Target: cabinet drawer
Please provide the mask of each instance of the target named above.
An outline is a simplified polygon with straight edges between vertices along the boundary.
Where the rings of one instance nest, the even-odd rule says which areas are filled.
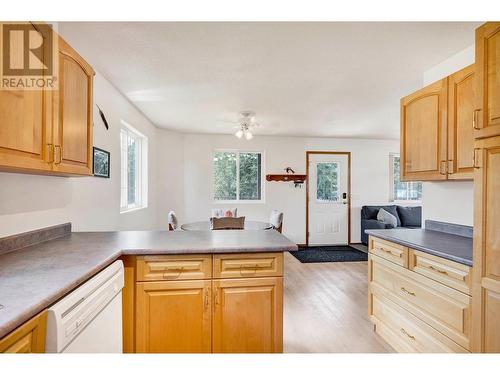
[[[212,255],[162,255],[160,256],[143,256],[137,258],[137,281],[173,280],[184,280],[207,279],[211,278],[212,272]]]
[[[399,352],[450,353],[463,353],[468,351],[466,350],[424,322],[415,317],[410,313],[385,297],[375,294],[372,296],[373,310],[373,314],[371,318],[376,326],[375,330],[380,335]]]
[[[370,264],[371,274],[370,287],[371,291],[384,295],[428,324],[465,348],[470,349],[469,337],[470,333],[470,307],[471,297],[416,273],[402,268],[375,256],[370,256]]]
[[[471,268],[467,266],[422,252],[410,249],[409,252],[409,269],[462,292],[470,295],[471,277],[470,272]]]
[[[214,255],[213,264],[213,272],[214,278],[229,278],[281,276],[283,275],[283,253],[258,253],[250,254],[246,254],[218,254]]]
[[[377,255],[392,262],[404,267],[408,267],[408,248],[404,246],[370,236],[369,243],[369,252]]]

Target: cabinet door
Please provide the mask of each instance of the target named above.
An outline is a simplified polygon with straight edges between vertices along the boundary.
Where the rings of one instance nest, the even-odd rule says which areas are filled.
[[[41,90],[0,90],[0,169],[7,170],[47,171],[51,169],[51,126],[44,107],[44,97],[47,91]],[[35,26],[31,25],[35,31]]]
[[[473,179],[473,155],[474,143],[473,124],[474,102],[474,65],[471,65],[455,73],[448,78],[448,179]]]
[[[473,351],[500,352],[500,218],[500,136],[481,140],[476,142],[476,166],[474,179],[475,189],[474,246],[473,259],[474,263],[473,272],[473,287],[472,291],[473,303]]]
[[[500,134],[500,22],[489,22],[476,29],[476,109],[474,113],[475,126],[475,138],[495,136]]]
[[[92,127],[93,123],[92,114],[92,88],[94,72],[90,66],[61,38],[59,38],[59,89],[54,92],[54,141],[55,153],[54,170],[62,173],[82,175],[92,175],[92,146],[93,142],[92,135]]]
[[[447,156],[446,152],[447,132],[447,77],[430,85],[408,96],[401,99],[401,180],[406,181],[443,180],[447,178],[446,167]]]
[[[225,279],[213,281],[214,299],[213,332],[213,351],[217,353],[267,353],[282,352],[283,340],[283,322],[282,277],[270,277],[272,278]]]
[[[211,281],[203,280],[194,280],[192,281],[178,281],[144,282],[137,283],[136,342],[136,352],[141,353],[211,353]]]
[[[45,346],[46,326],[47,312],[44,311],[27,322],[5,337],[0,340],[0,353],[45,353]]]

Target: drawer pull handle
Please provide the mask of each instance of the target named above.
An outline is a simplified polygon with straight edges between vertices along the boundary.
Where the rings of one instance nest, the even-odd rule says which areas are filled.
[[[205,310],[207,310],[209,306],[209,292],[208,288],[205,288]]]
[[[256,273],[259,266],[258,264],[252,264],[248,265],[242,264],[240,266],[240,274],[245,274],[244,270],[245,271],[249,271],[245,273],[247,274],[254,274]]]
[[[401,254],[397,254],[393,253],[394,252],[390,250],[383,247],[378,247],[378,249],[390,255],[398,257],[401,257]]]
[[[176,267],[168,268],[170,267],[165,267],[165,270],[169,271],[167,270],[179,271],[175,274],[169,274],[165,272],[163,274],[163,278],[178,278],[182,273],[184,269],[184,267]]]
[[[408,295],[415,296],[417,295],[413,292],[407,290],[406,288],[402,287],[401,286],[401,291],[402,291],[408,294]]]
[[[415,340],[415,336],[410,335],[404,328],[401,328],[400,331],[410,339],[413,340]]]
[[[214,292],[215,304],[218,305],[219,305],[219,288],[217,287],[215,287]]]
[[[447,275],[448,275],[448,272],[444,270],[442,270],[431,265],[430,264],[429,269],[430,269],[442,274]]]

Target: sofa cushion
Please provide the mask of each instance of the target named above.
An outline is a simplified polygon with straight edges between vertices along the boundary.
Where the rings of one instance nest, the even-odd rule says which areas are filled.
[[[401,225],[404,227],[421,227],[422,206],[411,206],[409,207],[397,206],[397,210],[401,221]]]
[[[384,223],[391,228],[393,228],[397,227],[397,220],[396,216],[393,215],[385,210],[386,209],[381,208],[378,213],[377,216],[377,220]]]
[[[363,206],[362,211],[362,215],[361,215],[363,219],[369,219],[377,220],[377,216],[380,209],[382,208],[389,213],[395,216],[397,220],[397,227],[401,226],[401,222],[399,216],[398,217],[397,206],[395,205],[389,205],[387,206]]]

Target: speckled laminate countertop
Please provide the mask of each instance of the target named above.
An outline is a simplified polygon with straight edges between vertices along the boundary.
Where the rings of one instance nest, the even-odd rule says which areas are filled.
[[[77,232],[55,239],[8,253],[0,256],[0,338],[4,336],[38,313],[51,305],[72,290],[97,273],[122,255],[145,255],[168,254],[260,252],[280,252],[298,249],[296,245],[275,230],[263,230],[261,231],[198,231],[194,232],[174,231],[133,231],[111,232]]]
[[[442,232],[434,230],[422,229],[383,229],[381,230],[376,229],[364,231],[369,235],[393,242],[440,257],[470,266],[472,266],[472,238]]]

